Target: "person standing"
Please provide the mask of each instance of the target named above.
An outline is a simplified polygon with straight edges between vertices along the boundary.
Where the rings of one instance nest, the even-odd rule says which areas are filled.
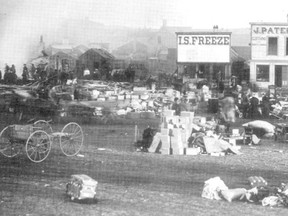
[[[25,63],[23,67],[22,80],[24,84],[27,83],[28,79],[28,69]]]
[[[36,79],[35,75],[36,69],[34,65],[33,63],[31,66],[30,74],[31,72],[31,76],[35,81]]]
[[[254,93],[253,92],[252,97],[250,100],[250,118],[254,119],[258,119],[260,117],[259,106],[259,100],[256,95],[258,93]]]

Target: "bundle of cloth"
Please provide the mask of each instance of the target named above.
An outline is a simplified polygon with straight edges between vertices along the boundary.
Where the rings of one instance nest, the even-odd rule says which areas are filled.
[[[230,153],[238,155],[242,154],[238,149],[237,147],[222,139],[217,137],[205,135],[204,133],[200,133],[193,139],[189,139],[188,147],[199,147],[203,150],[200,151],[208,154],[217,153],[222,153],[220,152],[226,153]]]
[[[275,130],[275,126],[268,122],[260,120],[257,120],[253,121],[246,123],[242,125],[245,129],[246,128],[248,127],[253,129],[253,134],[260,138],[264,137],[265,138],[272,138],[274,136]]]

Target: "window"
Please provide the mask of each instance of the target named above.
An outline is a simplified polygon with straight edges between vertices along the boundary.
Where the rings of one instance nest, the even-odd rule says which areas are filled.
[[[278,38],[276,37],[269,37],[268,40],[268,55],[277,55],[278,53]]]
[[[269,65],[257,65],[256,68],[256,81],[263,82],[269,82]]]
[[[288,38],[286,38],[286,55],[288,55]]]

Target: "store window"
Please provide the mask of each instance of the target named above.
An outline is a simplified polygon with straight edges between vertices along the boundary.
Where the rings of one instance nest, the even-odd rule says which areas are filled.
[[[268,40],[268,55],[277,55],[278,53],[278,38],[276,37],[269,37]]]
[[[288,55],[288,37],[286,37],[286,55]]]
[[[256,68],[256,81],[261,82],[269,82],[269,65],[257,65]]]

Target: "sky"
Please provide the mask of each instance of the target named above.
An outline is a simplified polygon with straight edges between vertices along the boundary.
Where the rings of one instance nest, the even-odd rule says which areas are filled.
[[[288,0],[275,0],[271,1],[265,0],[243,0],[241,1],[227,0],[143,0],[38,0],[0,0],[0,66],[6,62],[11,63],[16,60],[15,64],[22,64],[28,57],[30,43],[43,34],[55,33],[64,19],[84,19],[85,17],[108,26],[123,26],[141,28],[159,28],[162,24],[162,22],[165,18],[168,26],[185,26],[197,29],[203,29],[212,28],[215,24],[221,28],[249,28],[249,23],[261,21],[270,22],[286,22],[288,11]]]

